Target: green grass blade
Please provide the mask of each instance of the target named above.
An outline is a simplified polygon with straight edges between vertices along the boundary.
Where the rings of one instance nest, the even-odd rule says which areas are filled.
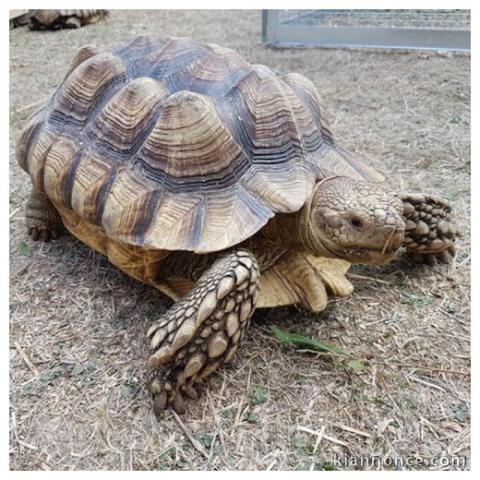
[[[304,347],[323,352],[328,352],[337,355],[345,355],[345,352],[337,346],[325,343],[299,334],[291,333],[283,330],[276,326],[271,326],[271,330],[274,337],[282,343],[287,344]]]

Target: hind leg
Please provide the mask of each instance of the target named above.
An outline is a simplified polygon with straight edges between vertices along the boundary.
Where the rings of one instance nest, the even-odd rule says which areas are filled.
[[[34,241],[40,240],[48,242],[51,239],[55,239],[59,237],[63,229],[63,224],[60,216],[58,212],[45,194],[32,189],[31,193],[26,205],[25,216],[26,214],[26,224],[28,233]]]
[[[452,218],[451,207],[448,202],[434,195],[420,194],[400,194],[404,207],[404,217],[406,225],[406,229],[404,245],[415,262],[433,265],[437,262],[447,264],[451,263],[455,255],[455,239],[461,236]]]

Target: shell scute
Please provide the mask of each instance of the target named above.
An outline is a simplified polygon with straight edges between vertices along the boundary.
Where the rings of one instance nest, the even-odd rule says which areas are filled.
[[[284,162],[303,159],[305,154],[301,135],[291,105],[291,99],[292,95],[288,96],[283,84],[268,68],[260,65],[254,65],[252,72],[239,82],[235,88],[235,94],[243,101],[243,105],[238,109],[237,113],[245,126],[249,141],[250,153],[254,164]]]
[[[22,169],[28,172],[30,171],[28,164],[28,157],[31,152],[35,139],[41,131],[44,121],[44,109],[40,108],[29,117],[22,131],[16,146],[16,157],[19,164]]]
[[[59,88],[53,98],[53,106],[50,120],[58,122],[68,122],[82,126],[85,125],[95,103],[101,96],[106,87],[111,84],[124,78],[126,71],[125,67],[121,59],[110,53],[100,53],[83,62],[76,68],[75,67]]]
[[[90,125],[86,133],[90,138],[105,148],[113,150],[117,155],[129,155],[134,154],[143,142],[149,129],[150,121],[156,112],[156,108],[167,97],[167,93],[163,85],[148,77],[140,77],[125,85],[114,95],[102,109],[99,115]]]
[[[168,176],[178,178],[198,178],[217,179],[235,169],[236,165],[241,162],[248,162],[238,145],[231,136],[217,115],[214,106],[208,97],[192,92],[182,90],[171,95],[167,100],[156,124],[146,141],[139,155],[150,167],[164,173]]]

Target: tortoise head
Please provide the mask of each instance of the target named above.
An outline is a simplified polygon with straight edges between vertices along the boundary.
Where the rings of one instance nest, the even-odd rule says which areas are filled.
[[[384,191],[377,185],[341,176],[327,178],[316,184],[310,202],[305,206],[301,215],[302,219],[300,225],[303,244],[317,254],[345,259],[353,263],[382,264],[392,259],[403,242],[405,226],[402,216],[403,207],[401,201],[395,196]]]

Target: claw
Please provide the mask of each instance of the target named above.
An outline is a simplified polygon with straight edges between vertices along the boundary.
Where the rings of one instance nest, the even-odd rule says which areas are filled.
[[[36,226],[29,226],[27,230],[28,234],[34,242],[40,240],[44,242],[48,242],[53,239],[58,239],[60,236],[60,231],[57,229],[52,229],[52,230],[45,228],[40,228]]]
[[[412,253],[411,257],[415,263],[420,264],[424,263],[423,262],[423,255],[418,253]]]
[[[446,251],[442,251],[437,257],[437,260],[443,264],[445,264],[447,265],[451,263],[453,259],[452,255]]]
[[[175,388],[175,391],[172,387],[172,384],[167,380],[162,379],[163,377],[155,376],[148,384],[148,390],[152,393],[153,399],[153,409],[156,416],[160,418],[169,405],[171,405],[177,414],[181,414],[185,413],[187,404],[186,397],[195,400],[199,398],[199,395],[196,389],[190,384],[185,384]]]
[[[153,407],[154,413],[157,417],[161,416],[165,410],[167,403],[167,391],[163,391],[159,393],[154,395],[153,403]]]
[[[172,405],[176,413],[181,414],[185,413],[186,409],[186,403],[181,394],[178,390],[175,393],[175,397],[174,397]]]
[[[45,242],[49,242],[50,240],[50,232],[47,230],[44,229],[40,230],[40,239]]]
[[[148,388],[149,390],[154,396],[162,391],[162,387],[160,379],[156,378],[155,378],[149,383]]]
[[[31,237],[33,241],[38,241],[39,237],[40,237],[39,232],[37,228],[32,228],[32,230]]]
[[[187,384],[182,387],[182,389],[187,396],[191,399],[193,400],[197,400],[199,397],[199,395],[196,389],[191,385]]]
[[[424,258],[425,263],[431,266],[434,266],[436,262],[434,254],[426,254]]]
[[[411,254],[411,257],[415,263],[420,264],[426,264],[432,266],[438,263],[447,265],[451,264],[455,256],[455,248],[452,244],[448,249],[437,253],[432,253],[424,254],[416,252]]]

